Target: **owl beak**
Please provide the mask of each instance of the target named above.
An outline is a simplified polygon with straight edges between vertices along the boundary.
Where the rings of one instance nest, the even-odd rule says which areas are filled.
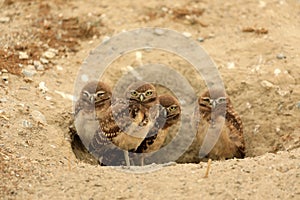
[[[95,99],[93,95],[92,94],[90,97],[90,101],[93,105],[95,101]]]
[[[217,101],[213,100],[211,101],[212,109],[214,109],[215,108],[217,103],[215,102]]]
[[[145,98],[146,97],[142,94],[140,94],[139,98],[141,102],[143,102]]]

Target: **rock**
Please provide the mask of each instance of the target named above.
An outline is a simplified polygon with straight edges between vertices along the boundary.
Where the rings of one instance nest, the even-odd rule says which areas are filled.
[[[22,72],[25,77],[29,78],[33,77],[36,73],[35,67],[32,65],[28,65],[26,68],[22,69]]]
[[[162,29],[156,28],[154,31],[155,34],[158,35],[162,35],[166,32]]]
[[[57,70],[62,71],[63,69],[63,67],[59,65],[56,66]]]
[[[25,120],[22,121],[22,126],[26,128],[28,128],[32,127],[32,125],[29,121]]]
[[[38,88],[42,93],[46,93],[48,90],[48,89],[45,84],[45,82],[40,82]]]
[[[235,67],[235,63],[233,62],[228,62],[227,64],[227,68],[230,69],[234,69]]]
[[[287,90],[283,90],[279,88],[280,89],[276,90],[276,93],[283,97],[287,96],[287,95],[291,93]]]
[[[11,20],[10,19],[9,17],[0,17],[0,23],[7,23]]]
[[[33,61],[33,63],[35,67],[36,70],[40,71],[44,71],[45,69],[41,62],[39,61]]]
[[[246,102],[246,107],[249,109],[253,108],[252,107],[252,105],[248,102]]]
[[[103,44],[104,43],[110,40],[110,37],[108,36],[104,36],[102,40]]]
[[[8,100],[4,97],[5,98],[0,98],[0,103],[6,103]]]
[[[52,100],[52,97],[48,96],[45,96],[45,100],[49,101]]]
[[[281,72],[280,68],[279,70],[277,67],[274,71],[275,76],[278,76]]]
[[[46,118],[41,112],[37,110],[33,110],[31,113],[31,115],[34,121],[36,121],[38,123],[45,125],[47,124]]]
[[[270,89],[275,87],[274,84],[266,80],[264,80],[260,82],[261,86],[267,89]]]
[[[279,59],[286,59],[286,56],[284,54],[280,53],[278,54],[277,54],[276,58]]]
[[[50,59],[54,58],[56,54],[53,52],[47,51],[45,52],[44,52],[43,56],[44,56],[49,59]]]
[[[21,60],[25,60],[29,58],[28,54],[25,52],[19,52],[19,59]]]
[[[40,62],[44,64],[48,64],[50,62],[46,59],[41,57],[40,60]]]
[[[193,35],[192,34],[188,32],[184,32],[182,33],[185,37],[189,38]]]
[[[200,37],[197,39],[199,42],[204,42],[204,38]]]
[[[43,56],[48,59],[52,59],[53,58],[58,54],[58,50],[51,48],[50,48],[45,52],[44,51]]]
[[[2,81],[6,84],[8,84],[8,79],[9,79],[7,70],[5,69],[4,68],[1,72],[1,77]]]
[[[300,101],[296,103],[296,107],[299,109],[300,109]]]

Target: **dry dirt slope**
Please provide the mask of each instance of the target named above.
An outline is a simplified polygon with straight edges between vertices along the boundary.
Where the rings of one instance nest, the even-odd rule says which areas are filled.
[[[8,75],[8,84],[1,82],[0,93],[0,199],[43,199],[52,198],[65,199],[69,198],[82,199],[135,199],[160,199],[164,198],[185,199],[300,199],[299,165],[300,155],[299,149],[300,131],[299,119],[300,115],[299,103],[300,99],[300,55],[300,5],[299,1],[246,1],[242,4],[235,0],[224,3],[217,1],[149,1],[140,3],[128,1],[52,1],[46,2],[30,0],[1,0],[0,5],[0,28],[1,32],[0,45],[0,68],[9,71],[0,75],[6,80]],[[99,44],[105,36],[111,36],[121,31],[144,26],[166,27],[181,32],[190,32],[192,39],[204,38],[204,42],[200,43],[217,64],[224,81],[228,93],[232,98],[237,111],[241,114],[244,123],[248,158],[241,160],[230,160],[223,162],[214,161],[208,179],[202,179],[206,169],[206,163],[170,166],[156,172],[141,174],[126,173],[109,168],[103,168],[79,162],[72,153],[67,137],[67,121],[72,110],[72,102],[60,94],[72,94],[74,82],[80,65],[89,52]],[[177,62],[164,53],[166,59],[159,57],[159,61],[171,64]],[[144,62],[156,60],[156,56],[151,54]],[[48,91],[41,90],[40,82],[45,82]],[[183,72],[193,80],[192,72],[187,70]],[[116,63],[122,66],[126,64],[121,60]],[[186,70],[184,62],[178,62]],[[197,83],[192,83],[193,87],[197,87]],[[45,118],[39,117],[40,112]],[[201,85],[199,91],[205,88]]]

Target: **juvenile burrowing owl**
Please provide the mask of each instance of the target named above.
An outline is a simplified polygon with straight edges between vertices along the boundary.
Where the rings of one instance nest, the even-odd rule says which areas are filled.
[[[234,110],[230,100],[223,90],[217,89],[213,89],[210,94],[208,90],[202,95],[200,96],[198,100],[200,117],[198,130],[197,135],[197,139],[200,145],[202,145],[200,152],[200,157],[204,157],[207,153],[206,158],[217,159],[227,159],[235,157],[238,158],[244,158],[245,154],[245,144],[243,136],[243,128],[241,119],[238,115]],[[219,126],[221,133],[217,132]],[[221,123],[225,123],[223,127],[221,127]],[[205,140],[205,144],[202,144],[204,140]],[[206,133],[209,134],[205,137]]]
[[[149,131],[153,126],[158,115],[158,100],[155,87],[151,83],[138,82],[129,86],[125,93],[126,101],[119,100],[110,107],[106,112],[102,120],[99,119],[100,125],[89,147],[90,152],[98,158],[103,165],[118,165],[119,161],[118,161],[120,149],[124,151],[125,161],[127,166],[130,166],[128,151],[135,151],[144,139]]]
[[[160,96],[159,97],[159,105],[160,103],[159,115],[156,120],[154,127],[150,130],[146,137],[138,148],[137,147],[136,153],[142,153],[141,156],[141,165],[144,165],[144,153],[149,153],[154,152],[160,149],[164,143],[165,140],[168,134],[168,128],[175,124],[180,120],[181,110],[180,105],[177,99],[174,97],[170,95],[162,95]]]
[[[88,148],[89,145],[99,125],[99,120],[96,118],[101,118],[106,110],[110,107],[111,103],[111,99],[112,93],[110,87],[102,82],[98,82],[94,81],[85,85],[81,91],[79,99],[76,103],[75,108],[75,120],[74,122],[77,133],[85,147]]]

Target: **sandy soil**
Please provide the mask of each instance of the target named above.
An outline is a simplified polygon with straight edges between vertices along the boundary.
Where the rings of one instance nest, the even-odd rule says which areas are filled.
[[[159,199],[300,199],[300,66],[300,2],[295,0],[285,1],[241,1],[234,0],[227,2],[215,1],[146,1],[73,1],[51,0],[46,2],[30,0],[1,0],[0,5],[0,67],[1,71],[0,101],[0,199]],[[73,94],[76,77],[83,61],[95,47],[99,45],[104,38],[110,37],[122,31],[141,27],[162,27],[191,34],[191,38],[198,42],[215,62],[223,79],[226,89],[243,121],[247,150],[245,159],[239,160],[213,161],[207,178],[203,178],[207,167],[206,162],[179,164],[162,167],[159,171],[144,173],[128,173],[123,170],[97,166],[78,160],[73,153],[70,143],[68,126],[72,111],[72,102],[69,97]],[[160,62],[172,65],[191,80],[196,80],[193,73],[184,61],[166,53],[143,53],[143,63]],[[134,62],[134,54],[122,57],[113,64],[104,79],[113,84],[121,73],[119,68]],[[190,81],[198,95],[205,89],[201,81]]]

